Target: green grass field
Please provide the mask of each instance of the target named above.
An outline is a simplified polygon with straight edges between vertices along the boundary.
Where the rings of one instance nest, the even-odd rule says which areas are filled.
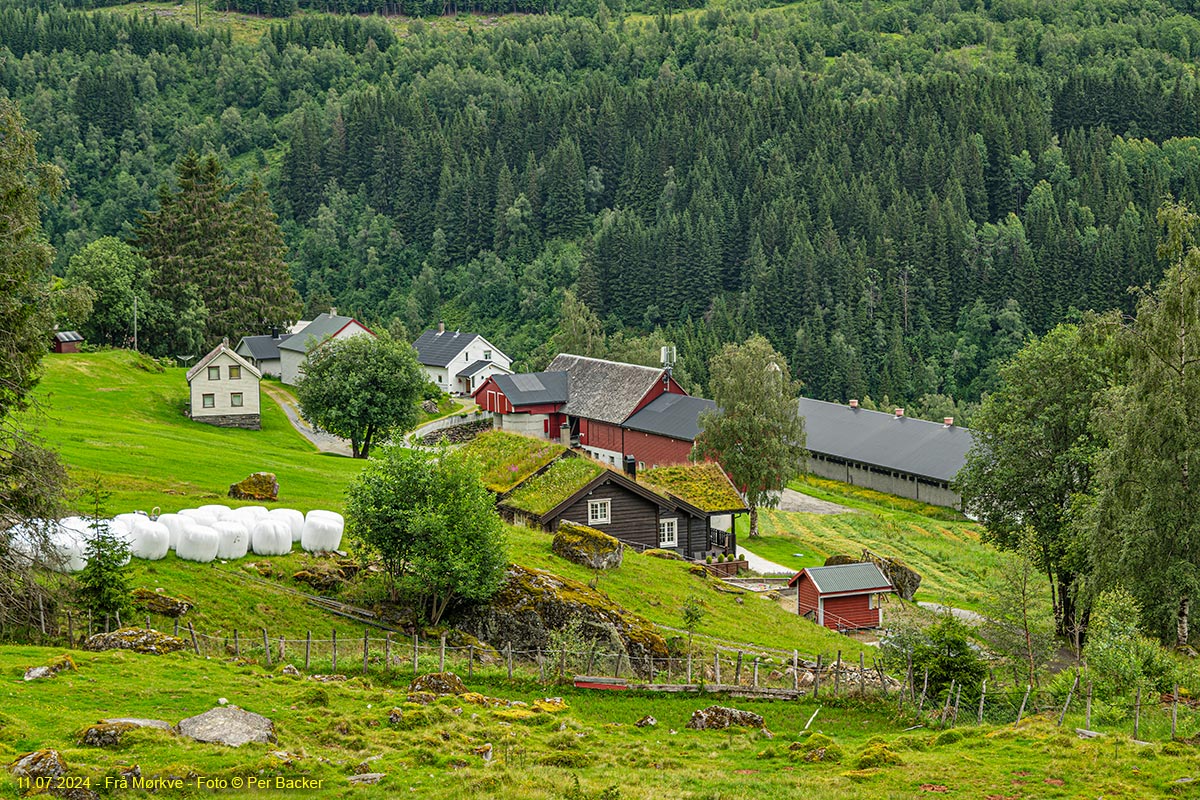
[[[86,485],[98,474],[111,496],[108,513],[159,507],[164,512],[211,502],[239,505],[226,497],[229,485],[258,470],[276,473],[280,484],[279,506],[309,510],[317,507],[341,510],[345,485],[360,471],[364,463],[343,457],[321,454],[291,426],[283,412],[263,393],[262,398],[262,431],[223,429],[195,422],[185,416],[188,389],[183,368],[152,373],[138,365],[146,363],[128,351],[108,351],[90,354],[49,356],[44,360],[45,374],[34,396],[46,415],[36,422],[50,445],[58,450],[76,482]]]
[[[148,657],[127,652],[73,653],[78,670],[28,684],[20,679],[25,668],[46,663],[63,651],[48,648],[0,648],[0,673],[7,687],[0,711],[0,762],[42,747],[60,750],[74,775],[89,777],[96,789],[134,763],[144,776],[201,776],[230,782],[307,776],[322,783],[318,790],[272,794],[319,797],[524,798],[535,800],[659,800],[749,797],[911,798],[928,796],[1028,798],[1193,796],[1187,780],[1200,772],[1196,748],[1176,744],[1136,746],[1124,735],[1083,742],[1045,715],[1028,719],[1021,727],[964,724],[950,732],[927,728],[903,732],[918,721],[909,712],[899,716],[892,704],[828,698],[790,702],[731,700],[717,696],[617,694],[508,681],[494,671],[469,682],[469,688],[490,696],[530,703],[553,693],[565,701],[564,710],[490,709],[451,696],[424,707],[406,702],[407,670],[327,685],[285,676],[281,669],[233,659],[199,658],[187,653]],[[127,715],[175,722],[217,706],[219,698],[274,720],[278,742],[233,748],[201,744],[158,730],[132,730],[115,749],[80,745],[81,730],[102,718]],[[692,712],[716,701],[761,713],[774,739],[754,730],[698,731],[685,728]],[[810,763],[790,747],[819,706],[813,728],[831,738],[841,758]],[[262,797],[260,791],[191,789],[156,796]],[[378,786],[350,787],[347,779],[357,768],[386,774]],[[0,797],[19,797],[16,782],[5,773],[0,779]],[[638,729],[632,723],[647,713],[657,718],[658,726]],[[475,750],[490,744],[495,758],[486,764]],[[104,791],[111,797],[150,796],[141,791]],[[399,725],[388,722],[392,708],[402,709]]]

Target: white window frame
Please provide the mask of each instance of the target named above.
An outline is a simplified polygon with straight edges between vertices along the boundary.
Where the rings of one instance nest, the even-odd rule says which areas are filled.
[[[492,358],[492,350],[484,350],[482,360],[491,362]]]
[[[877,610],[880,606],[880,598],[879,593],[871,593],[869,596],[869,609],[873,610]]]
[[[212,380],[220,380],[220,368],[219,364],[214,366],[207,366],[207,379],[211,381]]]
[[[232,365],[228,367],[229,380],[241,380],[241,369],[240,365]]]
[[[244,398],[242,392],[235,392],[230,394],[230,406],[233,408],[239,408],[244,407]]]
[[[605,525],[611,522],[611,499],[588,500],[588,526]]]
[[[215,408],[215,394],[211,393],[204,393],[202,396],[202,408],[209,409]]]
[[[658,547],[664,549],[678,547],[678,518],[666,518],[659,520]],[[665,533],[668,528],[671,534],[669,538],[665,537]]]

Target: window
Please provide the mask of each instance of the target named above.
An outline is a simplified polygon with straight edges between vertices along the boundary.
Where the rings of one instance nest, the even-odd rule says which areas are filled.
[[[237,365],[233,365],[228,368],[230,380],[240,380],[241,376],[241,367]]]
[[[645,463],[639,460],[638,465],[638,470],[640,471],[645,470]]]
[[[611,521],[610,500],[607,499],[603,500],[588,501],[588,524],[592,525],[607,524]]]
[[[873,593],[869,595],[869,609],[879,609],[879,593]]]
[[[210,393],[202,394],[202,407],[208,409],[215,408],[215,395]]]
[[[483,353],[482,360],[487,361],[492,361],[492,351],[486,349]]]
[[[209,366],[207,369],[207,380],[220,380],[220,366]]]
[[[444,382],[444,375],[439,373],[437,377],[438,383],[440,384]]]
[[[662,548],[674,548],[678,546],[677,523],[677,518],[661,519],[659,525],[658,547]]]
[[[231,393],[230,399],[230,403],[231,407],[243,407],[243,393],[239,392],[235,393]]]

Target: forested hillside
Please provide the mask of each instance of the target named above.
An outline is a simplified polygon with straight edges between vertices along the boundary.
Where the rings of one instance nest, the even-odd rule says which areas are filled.
[[[886,396],[931,408],[976,399],[995,383],[996,361],[1077,309],[1131,307],[1128,287],[1158,277],[1156,210],[1166,196],[1200,201],[1200,118],[1193,56],[1200,52],[1200,23],[1189,0],[874,0],[802,2],[768,10],[743,2],[650,17],[587,2],[549,14],[445,25],[305,13],[274,25],[253,45],[183,23],[19,0],[0,7],[0,90],[19,101],[44,158],[63,166],[71,187],[45,217],[61,266],[84,244],[107,233],[129,238],[186,151],[215,151],[235,181],[259,173],[283,225],[292,276],[309,313],[331,306],[384,326],[398,320],[412,333],[438,319],[483,333],[533,369],[558,345],[631,358],[654,358],[658,341],[677,343],[684,377],[703,391],[706,361],[722,343],[761,331],[786,355],[810,394],[827,399]]]

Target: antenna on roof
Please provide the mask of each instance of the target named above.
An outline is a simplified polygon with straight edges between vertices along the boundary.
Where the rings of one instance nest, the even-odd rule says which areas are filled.
[[[662,366],[664,370],[664,383],[669,385],[673,368],[677,359],[677,353],[675,345],[667,345],[660,348],[660,358]]]

